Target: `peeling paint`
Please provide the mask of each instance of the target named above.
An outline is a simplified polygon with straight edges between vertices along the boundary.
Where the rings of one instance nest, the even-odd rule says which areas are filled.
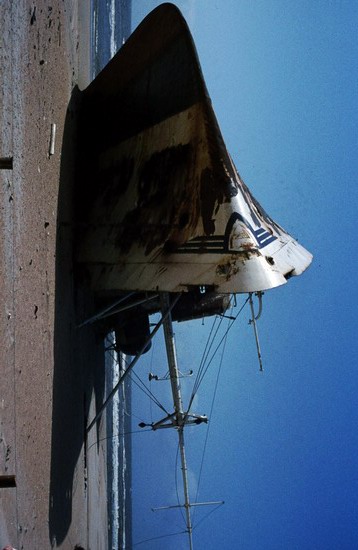
[[[295,242],[293,238],[274,222],[252,195],[237,171],[225,146],[206,88],[190,33],[182,19],[175,19],[159,33],[149,17],[84,93],[80,127],[81,145],[77,200],[77,263],[85,265],[93,287],[98,290],[164,290],[176,292],[194,286],[215,286],[219,292],[239,292],[262,290],[284,284],[286,273],[301,273],[310,263],[311,255]]]

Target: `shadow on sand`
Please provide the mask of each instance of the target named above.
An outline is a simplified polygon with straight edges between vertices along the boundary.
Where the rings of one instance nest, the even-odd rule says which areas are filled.
[[[78,329],[77,324],[92,312],[93,299],[91,294],[75,275],[74,270],[75,226],[75,198],[77,135],[77,124],[81,95],[79,90],[75,88],[68,107],[62,147],[57,219],[55,311],[54,346],[53,408],[52,413],[51,472],[49,507],[49,537],[51,546],[60,545],[65,539],[74,521],[72,533],[81,538],[87,531],[87,510],[84,444],[89,405],[94,391],[97,408],[102,403],[104,394],[104,365],[103,340],[96,335],[92,326]]]

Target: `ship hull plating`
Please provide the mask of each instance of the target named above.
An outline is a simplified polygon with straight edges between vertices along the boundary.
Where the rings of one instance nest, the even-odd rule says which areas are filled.
[[[164,4],[150,14],[114,58],[83,94],[80,130],[81,142],[77,204],[78,235],[77,262],[92,288],[99,293],[123,291],[154,291],[179,292],[203,286],[221,293],[262,291],[284,284],[290,276],[302,273],[311,262],[311,255],[266,214],[240,177],[227,151],[208,95],[191,35],[179,11],[172,5]]]

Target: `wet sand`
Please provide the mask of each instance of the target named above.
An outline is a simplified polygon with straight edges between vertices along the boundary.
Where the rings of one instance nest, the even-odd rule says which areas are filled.
[[[80,93],[76,86],[86,70],[86,45],[79,31],[79,11],[83,22],[86,12],[71,0],[0,2],[1,42],[0,62],[2,81],[0,112],[0,157],[12,158],[13,169],[0,169],[0,308],[0,475],[16,475],[16,488],[0,488],[0,548],[11,543],[16,549],[55,548],[73,549],[79,547],[101,550],[107,547],[106,468],[106,450],[98,441],[105,436],[104,418],[94,428],[85,444],[85,425],[103,399],[104,387],[102,342],[91,327],[78,330],[77,325],[94,311],[91,295],[77,282],[73,260],[74,219],[73,194],[76,148],[76,115]]]

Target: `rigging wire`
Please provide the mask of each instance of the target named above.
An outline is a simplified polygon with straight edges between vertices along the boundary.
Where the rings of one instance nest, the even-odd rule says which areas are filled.
[[[135,371],[133,370],[129,376],[129,377],[134,384],[152,401],[164,412],[168,415],[169,413],[157,398],[145,384]],[[118,353],[111,349],[112,350],[108,350],[113,360],[119,363],[118,357]],[[125,365],[128,366],[128,361],[124,360]],[[137,380],[137,381],[133,379],[133,375]],[[130,416],[135,416],[132,412]]]
[[[178,488],[178,462],[179,450],[180,446],[178,442],[176,455],[175,470],[175,483],[177,500],[179,507],[180,512],[182,516],[184,523],[186,526],[186,522],[184,514],[182,509],[182,505],[180,504],[180,500]]]
[[[103,438],[98,439],[88,447],[88,451],[94,446],[102,442],[103,441],[113,439],[120,437],[139,433],[152,432],[152,428],[147,428],[149,429],[145,429],[133,430],[124,432],[120,432],[114,435]]]
[[[200,373],[198,377],[197,378],[196,384],[193,389],[193,398],[197,392],[203,378],[205,374],[206,370],[204,371],[205,366],[205,362],[206,362],[208,358],[215,341],[215,340],[220,329],[223,319],[221,316],[219,323],[217,327],[214,335],[211,342],[205,358],[201,367]]]
[[[202,523],[212,514],[221,506],[225,503],[220,503],[211,510],[206,514],[205,514],[203,518],[202,517],[194,527],[193,525],[193,530],[195,529]]]
[[[249,300],[248,297],[235,317],[230,319],[228,327],[213,352],[212,350],[224,317],[220,316],[219,322],[217,322],[217,317],[215,317],[201,360],[198,372],[194,384],[187,412],[188,415],[196,394],[211,364],[223,342],[224,342],[214,392],[210,413],[211,416],[213,409],[217,391],[220,374],[222,366],[228,333]],[[167,414],[169,414],[156,397],[135,372],[133,371],[130,377],[131,379],[145,395]],[[148,542],[178,535],[186,533],[186,530],[139,541],[131,546],[135,547]],[[197,501],[200,485],[204,461],[207,445],[209,430],[208,426],[200,469],[199,478],[195,501]],[[178,467],[179,445],[178,446],[176,455],[175,476],[176,491],[178,503],[180,505],[179,491],[178,486]],[[193,528],[196,528],[222,504],[220,504],[203,517]],[[136,433],[146,431],[151,431],[151,429],[146,430],[139,430],[126,433]],[[180,508],[183,519],[185,523],[184,515],[182,509]],[[137,378],[138,382],[134,380],[133,376]],[[112,436],[113,438],[118,436]]]
[[[240,314],[249,300],[248,297],[234,318],[233,316],[229,321],[228,326],[224,334],[219,343],[216,347],[208,363],[202,373],[200,382],[197,387],[197,391],[209,368],[212,362],[223,342],[220,361],[214,391],[209,417],[211,419],[214,406],[221,371],[223,363],[223,359],[225,351],[227,341],[227,337],[230,330]],[[201,463],[200,467],[199,476],[195,500],[197,502],[200,486],[202,473],[210,428],[210,423],[207,429]],[[193,391],[192,397],[190,401],[188,410],[187,414],[189,414],[192,403],[195,396]],[[210,350],[217,334],[216,330],[213,341],[210,346]],[[193,520],[195,517],[196,510],[194,510]]]
[[[132,544],[131,547],[125,547],[125,550],[131,550],[131,548],[138,546],[142,544],[156,540],[162,539],[175,536],[182,535],[187,533],[186,529],[185,531],[181,531],[172,533],[165,535],[157,536],[152,538],[146,539],[136,543]]]
[[[210,420],[212,417],[218,386],[220,376],[222,368],[226,345],[228,332],[226,331],[224,343],[221,354],[219,366],[217,374],[211,406],[209,416]],[[200,488],[202,473],[207,446],[210,429],[211,424],[209,423],[207,427],[206,435],[204,445],[202,457],[200,467],[197,488],[195,499],[195,502],[197,502]],[[194,521],[196,509],[195,508],[193,516],[193,521]]]
[[[145,384],[135,371],[132,371],[129,377],[138,388],[152,401],[167,415],[169,415],[169,413],[156,397]],[[133,378],[134,376],[137,380],[137,381]]]
[[[215,316],[206,344],[200,363],[197,375],[194,383],[190,401],[191,404],[197,390],[199,380],[206,361],[216,337],[218,331],[220,327],[221,321],[219,325],[216,329],[214,336],[213,335],[214,329],[219,317]]]
[[[215,349],[207,365],[201,369],[202,371],[200,378],[200,381],[196,384],[195,388],[195,392],[193,390],[188,409],[187,414],[189,414],[194,398],[213,360],[222,343],[227,336],[228,333],[231,329],[238,317],[241,313],[248,302],[250,298],[247,298],[242,306],[236,315],[233,320],[231,320],[228,327]]]

